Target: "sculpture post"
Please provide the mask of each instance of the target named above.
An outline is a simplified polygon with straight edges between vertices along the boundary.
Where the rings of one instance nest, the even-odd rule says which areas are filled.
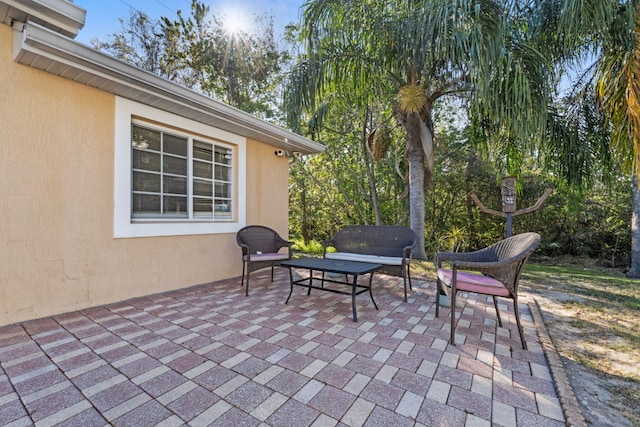
[[[516,210],[516,181],[515,177],[505,177],[502,181],[502,212],[506,213],[506,237],[510,237],[512,234],[512,215]]]
[[[548,197],[553,191],[553,188],[548,188],[546,191],[533,206],[520,210],[516,210],[516,177],[505,177],[502,181],[502,211],[498,211],[485,207],[483,204],[473,192],[468,194],[482,212],[502,217],[506,219],[506,237],[510,237],[512,234],[512,217],[535,211],[541,208]]]

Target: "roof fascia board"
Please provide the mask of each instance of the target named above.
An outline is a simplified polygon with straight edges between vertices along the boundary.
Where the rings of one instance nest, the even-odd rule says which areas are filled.
[[[9,9],[8,17],[15,21],[25,22],[30,20],[52,29],[69,37],[76,37],[80,29],[83,28],[86,20],[86,10],[67,0],[1,0],[0,3],[6,4]]]
[[[173,113],[177,111],[189,118],[227,130],[241,128],[240,135],[257,139],[283,149],[308,154],[320,152],[326,149],[323,145],[297,134],[261,120],[233,107],[176,84],[170,81],[111,57],[96,50],[55,33],[37,24],[30,22],[26,24],[14,26],[14,61],[33,67],[34,58],[38,59],[47,58],[50,62],[50,66],[36,66],[45,71],[57,70],[54,74],[64,77],[64,69],[68,68],[92,78],[86,84],[100,88],[110,82],[108,92],[139,102],[145,98],[145,104],[155,107],[160,105],[171,106],[165,110]]]

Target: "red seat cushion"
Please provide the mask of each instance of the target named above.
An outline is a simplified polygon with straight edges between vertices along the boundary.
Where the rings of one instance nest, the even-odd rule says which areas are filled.
[[[456,287],[458,291],[462,291],[478,293],[488,295],[492,295],[504,297],[510,297],[510,293],[501,282],[493,278],[479,274],[463,272],[457,272],[457,276]],[[452,281],[452,271],[447,269],[437,269],[437,275],[440,280],[449,287],[451,287]]]

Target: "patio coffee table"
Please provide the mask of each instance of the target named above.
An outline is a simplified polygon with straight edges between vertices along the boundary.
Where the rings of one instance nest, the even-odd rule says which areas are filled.
[[[380,264],[320,258],[299,258],[281,262],[280,266],[289,268],[290,282],[291,289],[285,304],[287,304],[292,294],[295,285],[308,287],[308,296],[312,289],[317,289],[340,294],[352,296],[352,303],[353,321],[357,323],[356,302],[356,296],[364,292],[369,292],[371,299],[377,311],[378,307],[371,292],[371,285],[374,271],[382,266]],[[309,270],[309,277],[305,277],[297,280],[293,278],[292,268],[296,268]],[[323,287],[325,282],[343,285],[351,286],[351,291]],[[357,284],[358,275],[370,274],[368,286]],[[343,281],[325,278],[325,273],[335,273],[348,277]],[[313,271],[322,272],[322,278],[315,280],[320,280],[321,286],[313,286]],[[352,282],[347,281],[350,274],[354,277]]]

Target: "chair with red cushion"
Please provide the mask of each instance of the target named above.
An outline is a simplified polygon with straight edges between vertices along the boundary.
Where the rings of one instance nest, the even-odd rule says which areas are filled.
[[[540,235],[530,232],[516,235],[500,241],[488,247],[477,251],[464,253],[448,252],[437,252],[436,257],[437,279],[438,296],[442,290],[451,300],[451,328],[450,343],[455,346],[455,328],[457,323],[455,314],[456,306],[456,297],[458,292],[470,292],[492,296],[497,315],[498,323],[502,327],[497,301],[497,297],[513,299],[514,312],[523,350],[527,348],[520,320],[518,306],[518,288],[521,272],[529,257],[540,243]],[[436,317],[439,317],[440,305],[439,298],[436,298]],[[450,263],[450,269],[443,268],[443,263]]]
[[[265,226],[255,225],[250,225],[239,230],[236,236],[236,240],[242,251],[243,270],[242,273],[241,286],[245,285],[245,271],[246,273],[246,294],[248,297],[249,291],[249,277],[251,272],[267,267],[271,267],[271,280],[273,283],[274,275],[274,266],[279,265],[281,261],[292,259],[291,246],[294,243],[284,239],[274,230]],[[287,252],[279,252],[283,248],[287,248]]]

